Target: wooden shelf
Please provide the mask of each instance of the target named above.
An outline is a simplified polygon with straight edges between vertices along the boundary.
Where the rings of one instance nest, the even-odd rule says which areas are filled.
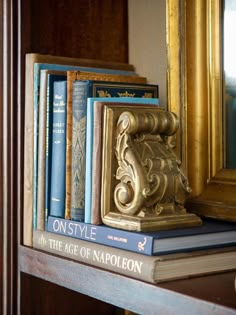
[[[236,315],[236,299],[235,282],[236,272],[230,272],[196,278],[173,281],[157,285],[151,284],[126,277],[117,274],[62,258],[23,246],[19,246],[19,265],[20,271],[89,296],[131,311],[141,314],[182,314],[213,314]]]

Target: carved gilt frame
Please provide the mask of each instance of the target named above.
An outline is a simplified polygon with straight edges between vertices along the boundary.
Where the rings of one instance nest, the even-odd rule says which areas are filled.
[[[178,138],[178,150],[191,187],[193,192],[186,205],[187,209],[200,215],[222,219],[236,221],[236,170],[224,169],[223,125],[222,86],[222,72],[221,13],[221,0],[167,0],[167,32],[168,62],[168,109],[176,113],[181,119],[181,126]]]

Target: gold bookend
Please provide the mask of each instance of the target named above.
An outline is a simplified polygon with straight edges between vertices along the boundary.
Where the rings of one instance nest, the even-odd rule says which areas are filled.
[[[184,203],[190,191],[188,181],[181,168],[181,161],[177,158],[171,141],[174,137],[179,125],[178,117],[173,113],[166,111],[154,106],[139,106],[134,104],[125,106],[104,105],[103,145],[101,214],[103,223],[107,225],[127,230],[140,231],[151,231],[176,228],[188,227],[201,224],[201,219],[194,214],[187,213],[184,207]]]

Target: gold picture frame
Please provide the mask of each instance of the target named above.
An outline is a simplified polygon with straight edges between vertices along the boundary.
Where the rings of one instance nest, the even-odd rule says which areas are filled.
[[[224,220],[236,221],[236,170],[226,169],[224,165],[223,127],[222,78],[222,36],[221,23],[222,9],[220,0],[167,0],[167,24],[168,68],[168,109],[176,113],[181,119],[181,125],[178,137],[178,149],[184,170],[188,177],[192,192],[191,197],[186,204],[186,208],[202,216],[211,217]]]

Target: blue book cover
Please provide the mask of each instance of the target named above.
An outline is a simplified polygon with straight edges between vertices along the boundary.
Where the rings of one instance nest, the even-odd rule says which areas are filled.
[[[66,111],[67,89],[67,81],[54,81],[53,104],[53,114],[52,137],[52,147],[51,170],[51,185],[50,208],[50,215],[60,217],[64,217],[65,197],[65,170],[66,162],[65,164],[66,156]]]
[[[61,81],[66,80],[66,75],[64,75],[48,73],[47,76],[47,95],[46,116],[46,145],[45,172],[45,224],[47,221],[48,213],[50,213],[50,201],[51,179],[51,168],[52,148],[52,136],[53,114],[53,95],[54,89],[53,89],[55,80],[56,81]]]
[[[33,107],[34,105],[34,138],[33,143],[34,147],[33,176],[33,228],[36,229],[37,225],[37,186],[38,178],[37,180],[38,168],[38,135],[39,101],[40,79],[40,71],[48,69],[49,70],[57,70],[64,71],[75,70],[91,72],[98,73],[112,74],[129,75],[137,75],[131,71],[113,69],[97,68],[89,67],[77,66],[62,64],[39,63],[35,62],[34,65],[34,70],[33,85],[34,95],[33,97],[34,101]]]
[[[95,223],[91,221],[92,198],[92,176],[94,171],[93,168],[93,149],[94,141],[93,137],[94,133],[94,104],[96,101],[103,102],[108,102],[127,103],[142,104],[159,105],[159,100],[158,98],[124,97],[111,97],[101,98],[96,97],[94,98],[88,98],[87,103],[87,112],[86,135],[86,160],[85,183],[85,192],[86,190],[85,199],[85,223]],[[100,189],[97,187],[98,191]]]
[[[166,230],[154,232],[132,232],[109,227],[104,225],[95,225],[52,217],[49,217],[46,231],[96,243],[122,249],[147,255],[160,255],[181,252],[191,251],[236,245],[236,223],[219,221],[208,219],[203,220],[202,226],[189,228]]]

